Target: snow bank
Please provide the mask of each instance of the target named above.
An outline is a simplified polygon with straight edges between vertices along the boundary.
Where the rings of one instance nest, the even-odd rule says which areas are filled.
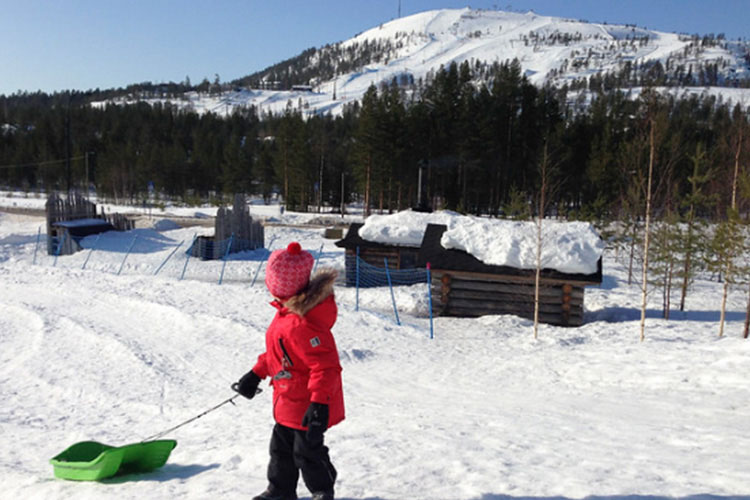
[[[427,224],[442,224],[448,227],[441,240],[441,245],[445,248],[465,251],[487,265],[509,266],[522,269],[532,269],[536,267],[537,228],[535,222],[492,219],[465,216],[449,211],[440,211],[433,213],[422,213],[408,210],[390,215],[371,215],[359,230],[359,236],[368,241],[403,246],[420,247]],[[542,267],[572,274],[591,274],[597,271],[597,263],[603,252],[604,244],[591,224],[582,222],[543,221],[543,232]]]
[[[179,224],[170,219],[162,219],[154,223],[153,229],[160,232],[167,231],[175,230],[180,228]]]

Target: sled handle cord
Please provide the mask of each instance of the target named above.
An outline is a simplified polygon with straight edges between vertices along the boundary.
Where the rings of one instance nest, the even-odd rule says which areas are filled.
[[[240,396],[240,394],[236,394],[213,407],[173,427],[161,432],[143,439],[141,443],[155,439],[163,436],[192,422],[217,409],[229,403],[234,404],[234,399]],[[261,392],[261,389],[258,389],[256,393]]]

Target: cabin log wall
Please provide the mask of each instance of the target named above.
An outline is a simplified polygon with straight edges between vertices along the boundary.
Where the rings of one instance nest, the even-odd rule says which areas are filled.
[[[533,277],[528,278],[447,270],[433,269],[431,285],[433,297],[433,315],[472,317],[495,314],[512,314],[533,320],[535,290]],[[573,283],[556,279],[541,281],[539,319],[544,323],[565,326],[580,326],[583,322],[583,306],[584,292],[583,283]]]
[[[386,258],[388,270],[412,269],[419,249],[391,246],[380,246],[378,247],[359,247],[359,257],[361,261],[384,270]],[[345,253],[346,282],[347,286],[356,286],[356,264],[357,248],[346,248]],[[370,286],[384,286],[388,283],[378,283],[371,283]],[[363,286],[362,282],[359,286]]]

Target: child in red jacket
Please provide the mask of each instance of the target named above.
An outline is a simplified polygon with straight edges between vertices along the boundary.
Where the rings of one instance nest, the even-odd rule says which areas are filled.
[[[333,500],[336,471],[330,461],[328,449],[324,444],[324,431],[344,419],[344,408],[340,362],[331,329],[337,317],[337,309],[332,288],[337,273],[332,270],[321,271],[310,279],[314,258],[294,241],[286,249],[274,251],[268,260],[266,274],[266,286],[275,299],[271,304],[278,310],[266,333],[266,351],[259,356],[256,365],[234,385],[239,393],[250,399],[255,395],[260,380],[270,376],[273,389],[273,412],[275,423],[270,444],[270,460],[267,473],[269,484],[267,489],[252,500],[297,500],[296,489],[300,471],[306,485],[313,495],[311,500]]]

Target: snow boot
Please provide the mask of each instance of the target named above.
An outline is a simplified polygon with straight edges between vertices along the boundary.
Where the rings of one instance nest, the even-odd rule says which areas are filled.
[[[313,491],[311,500],[334,500],[334,498],[333,491],[322,491],[320,492],[314,492]]]
[[[263,492],[252,499],[253,500],[298,500],[296,493],[279,493],[275,492],[268,488]]]

